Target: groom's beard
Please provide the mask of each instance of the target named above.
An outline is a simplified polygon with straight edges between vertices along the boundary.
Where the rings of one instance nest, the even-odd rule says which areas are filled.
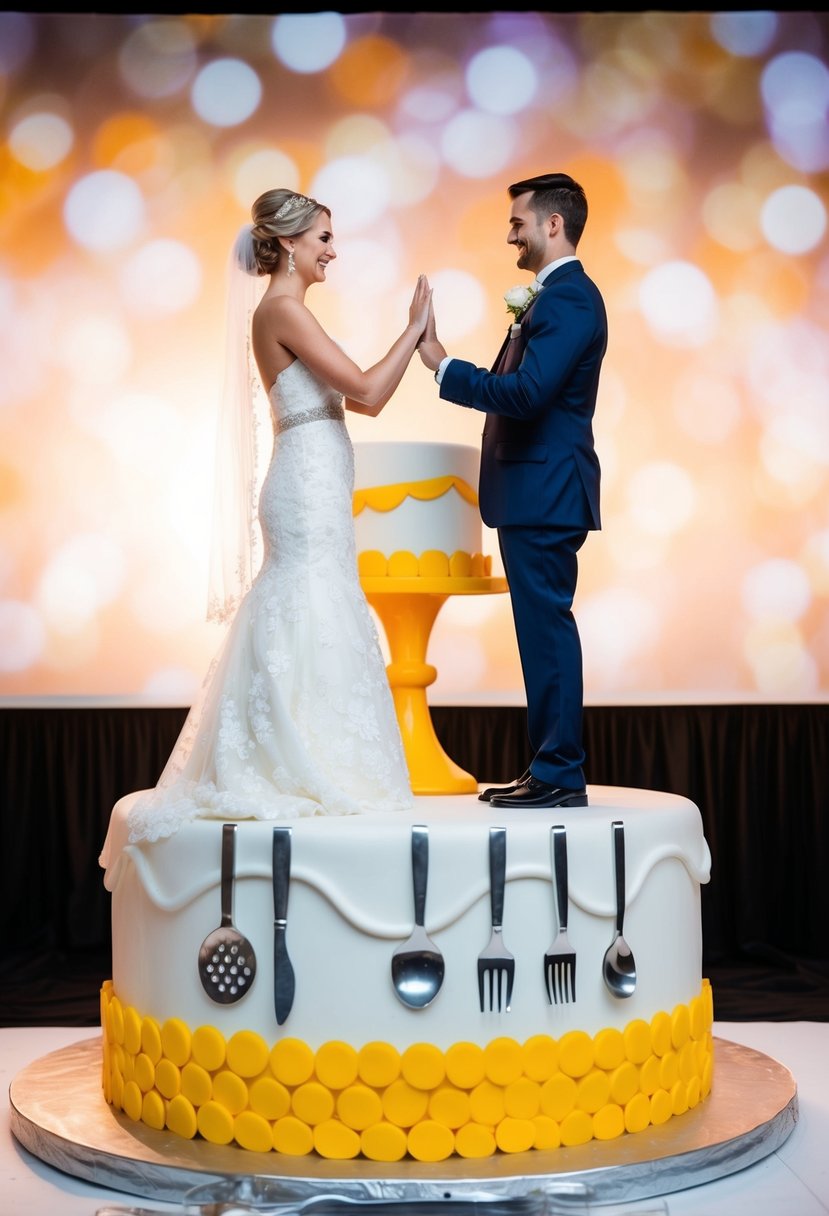
[[[545,264],[545,255],[546,251],[543,243],[543,239],[539,236],[537,240],[531,239],[523,239],[514,245],[518,253],[517,266],[520,269],[527,269],[535,272]]]

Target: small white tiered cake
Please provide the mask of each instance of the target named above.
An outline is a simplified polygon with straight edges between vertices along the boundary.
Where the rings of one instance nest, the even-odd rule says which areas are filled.
[[[491,574],[491,559],[482,554],[482,530],[477,491],[479,467],[479,450],[470,446],[437,442],[368,442],[355,444],[355,478],[354,511],[359,569],[362,577],[485,577]]]

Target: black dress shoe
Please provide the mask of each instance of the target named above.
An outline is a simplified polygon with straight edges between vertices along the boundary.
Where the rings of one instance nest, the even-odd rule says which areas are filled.
[[[500,795],[494,794],[490,800],[490,806],[537,809],[563,807],[582,807],[588,805],[586,789],[570,789],[552,786],[530,775],[527,781],[511,792],[505,792]]]
[[[531,775],[528,768],[513,784],[509,785],[490,787],[483,790],[478,796],[479,800],[489,802],[493,796],[508,795],[514,793],[519,789],[530,779]]]

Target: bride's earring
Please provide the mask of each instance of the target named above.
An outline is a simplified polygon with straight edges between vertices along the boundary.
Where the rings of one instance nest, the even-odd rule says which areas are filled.
[[[295,263],[294,254],[293,250],[289,250],[288,255],[287,275],[290,276],[294,273],[295,267]]]

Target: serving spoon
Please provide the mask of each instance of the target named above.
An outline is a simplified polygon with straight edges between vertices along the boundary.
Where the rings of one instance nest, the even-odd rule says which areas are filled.
[[[633,994],[636,984],[636,969],[634,957],[630,947],[623,935],[623,923],[625,908],[625,855],[624,826],[622,821],[614,821],[612,825],[614,846],[616,904],[616,928],[614,937],[604,956],[603,965],[603,977],[606,986],[613,996],[620,999],[629,997]]]
[[[438,994],[444,978],[445,962],[441,953],[424,928],[425,903],[428,871],[428,828],[423,825],[413,825],[411,846],[414,899],[414,928],[409,938],[394,951],[391,962],[391,977],[396,994],[403,1004],[418,1009],[427,1007]]]

